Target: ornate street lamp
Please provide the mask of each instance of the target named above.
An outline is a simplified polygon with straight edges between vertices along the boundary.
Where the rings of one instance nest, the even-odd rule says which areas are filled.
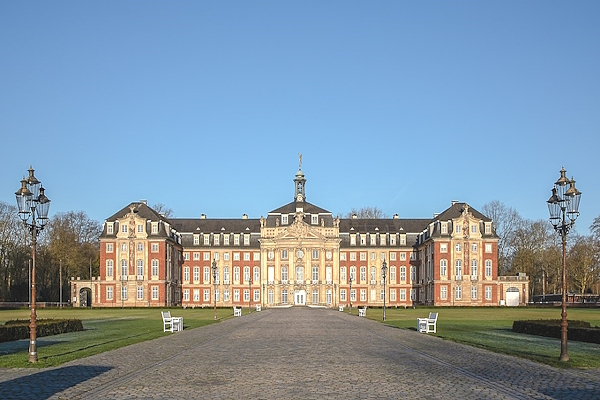
[[[560,361],[569,361],[569,357],[567,349],[567,294],[566,271],[566,238],[569,231],[574,224],[579,214],[579,205],[581,196],[581,192],[575,188],[575,179],[569,180],[566,176],[566,171],[563,166],[560,172],[560,177],[554,185],[552,191],[552,195],[547,202],[550,216],[550,221],[556,231],[562,237],[562,301],[561,324],[561,348]]]
[[[36,295],[35,276],[37,236],[41,230],[43,230],[48,221],[48,216],[50,201],[45,195],[41,182],[34,177],[34,169],[30,166],[29,171],[29,176],[21,181],[21,187],[15,194],[18,207],[18,213],[21,219],[30,231],[32,238],[32,248],[31,257],[32,261],[31,280],[30,326],[29,362],[34,363],[38,361],[36,340],[37,336]]]
[[[383,321],[386,321],[386,282],[387,264],[385,260],[384,260],[382,264],[381,271],[384,283],[383,303]]]
[[[218,319],[217,318],[216,303],[216,295],[217,297],[216,290],[217,268],[217,264],[215,259],[213,259],[212,266],[213,285],[214,297],[214,320]]]

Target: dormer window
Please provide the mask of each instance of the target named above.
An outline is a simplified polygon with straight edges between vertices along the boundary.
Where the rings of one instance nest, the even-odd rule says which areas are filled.
[[[448,226],[447,222],[442,222],[441,225],[441,233],[443,234],[447,234],[448,232]]]
[[[287,225],[288,223],[288,215],[282,215],[281,217],[281,221],[282,225]]]
[[[158,222],[153,222],[152,225],[151,230],[152,234],[157,234],[158,232]]]
[[[316,225],[318,224],[318,215],[311,215],[311,224]]]
[[[107,234],[108,234],[112,235],[114,231],[114,223],[107,223]]]

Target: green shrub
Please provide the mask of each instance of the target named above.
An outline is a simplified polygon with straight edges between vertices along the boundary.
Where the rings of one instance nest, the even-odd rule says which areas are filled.
[[[64,319],[60,320],[52,319],[44,319],[40,320],[37,320],[37,337],[50,336],[68,332],[83,331],[83,326],[81,320],[75,319]],[[12,341],[29,338],[30,334],[29,324],[30,320],[10,320],[0,327],[0,342]]]
[[[557,338],[561,338],[561,320],[522,320],[513,322],[512,332],[523,333],[541,336]],[[591,327],[590,323],[583,321],[568,321],[567,335],[569,340],[582,341],[592,343],[600,343],[600,327]]]

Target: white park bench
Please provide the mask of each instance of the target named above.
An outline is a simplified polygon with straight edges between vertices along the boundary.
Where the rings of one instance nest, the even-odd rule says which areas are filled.
[[[418,332],[425,333],[432,333],[430,332],[436,333],[436,327],[437,323],[438,313],[433,313],[429,313],[429,318],[417,318],[417,328]]]
[[[344,311],[344,306],[342,305],[339,306],[339,311],[342,312]]]
[[[237,317],[242,315],[242,308],[240,307],[238,308],[234,306],[233,309],[234,313],[234,317]]]
[[[183,331],[183,317],[173,317],[170,315],[170,311],[163,311],[161,313],[163,321],[163,333],[168,331],[172,332],[177,331]]]
[[[366,317],[367,306],[366,308],[366,306],[362,308],[358,308],[358,316],[361,317]]]
[[[262,305],[258,304],[256,306],[256,311],[259,312],[261,311],[261,306]]]

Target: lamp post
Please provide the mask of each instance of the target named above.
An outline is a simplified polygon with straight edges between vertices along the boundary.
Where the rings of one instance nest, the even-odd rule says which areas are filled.
[[[216,288],[217,270],[217,266],[216,259],[213,259],[212,266],[213,285],[214,297],[214,320],[218,319],[217,318],[216,303]]]
[[[47,225],[50,201],[45,195],[41,182],[34,177],[34,170],[30,165],[28,178],[21,179],[21,187],[15,194],[18,207],[18,214],[31,233],[32,241],[31,260],[32,258],[31,281],[30,322],[30,331],[29,362],[34,363],[38,361],[37,350],[36,294],[35,278],[36,256],[37,235]]]
[[[552,195],[547,202],[550,216],[550,221],[556,231],[562,237],[562,301],[561,324],[561,348],[560,361],[569,361],[569,357],[567,349],[567,294],[566,271],[566,238],[570,229],[574,224],[579,214],[578,210],[581,196],[581,192],[575,188],[575,179],[569,180],[566,176],[566,171],[563,166],[560,172],[560,177],[555,183],[552,190]]]
[[[349,282],[350,287],[349,289],[349,293],[350,309],[350,315],[352,312],[352,279],[353,281],[352,275],[350,275]]]
[[[382,264],[381,271],[383,278],[384,284],[383,303],[383,321],[386,321],[386,282],[387,264],[385,260],[384,260]]]

